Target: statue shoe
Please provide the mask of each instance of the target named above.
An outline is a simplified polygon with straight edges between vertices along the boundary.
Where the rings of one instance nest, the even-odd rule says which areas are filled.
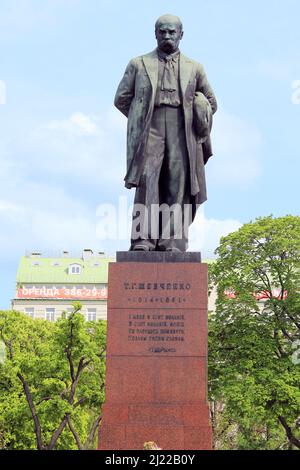
[[[183,252],[178,248],[174,247],[170,247],[165,250],[168,252],[179,253]]]
[[[134,246],[132,250],[135,251],[150,251],[150,247],[144,244],[138,244]]]

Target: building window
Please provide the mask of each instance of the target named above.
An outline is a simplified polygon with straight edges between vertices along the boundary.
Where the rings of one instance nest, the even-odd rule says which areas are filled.
[[[55,321],[55,308],[46,308],[46,314],[45,316],[46,320],[53,322]]]
[[[82,269],[81,265],[77,264],[74,264],[69,266],[69,274],[81,274],[81,269]]]
[[[69,318],[72,313],[73,313],[74,309],[74,308],[71,307],[64,310],[64,311],[66,315],[66,318]]]
[[[87,311],[87,321],[96,321],[97,309],[95,308],[88,308]]]
[[[30,317],[33,318],[34,318],[34,308],[25,308],[25,314]]]

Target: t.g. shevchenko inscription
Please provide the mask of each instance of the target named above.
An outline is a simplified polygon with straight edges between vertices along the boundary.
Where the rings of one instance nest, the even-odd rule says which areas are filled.
[[[128,296],[128,301],[133,303],[153,305],[166,304],[184,304],[186,300],[184,293],[191,290],[191,284],[183,282],[141,282],[137,283],[133,282],[124,282],[124,287],[126,291],[131,291],[130,296]]]

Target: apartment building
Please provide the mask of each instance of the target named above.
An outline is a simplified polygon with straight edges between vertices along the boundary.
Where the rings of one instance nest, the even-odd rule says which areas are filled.
[[[26,314],[36,319],[45,319],[51,321],[57,320],[64,312],[68,313],[72,311],[72,304],[78,300],[82,305],[82,311],[87,321],[94,320],[107,319],[107,298],[108,264],[116,259],[112,256],[107,256],[101,252],[95,253],[89,249],[84,249],[80,255],[75,256],[66,251],[52,256],[44,255],[40,252],[31,252],[21,258],[17,273],[15,297],[12,301],[12,309]]]

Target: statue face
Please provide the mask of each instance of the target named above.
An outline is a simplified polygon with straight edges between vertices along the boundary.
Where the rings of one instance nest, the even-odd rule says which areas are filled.
[[[156,36],[158,47],[161,50],[166,53],[173,53],[178,49],[180,41],[183,36],[183,32],[180,25],[175,22],[165,23],[161,23],[157,26],[156,31]]]

